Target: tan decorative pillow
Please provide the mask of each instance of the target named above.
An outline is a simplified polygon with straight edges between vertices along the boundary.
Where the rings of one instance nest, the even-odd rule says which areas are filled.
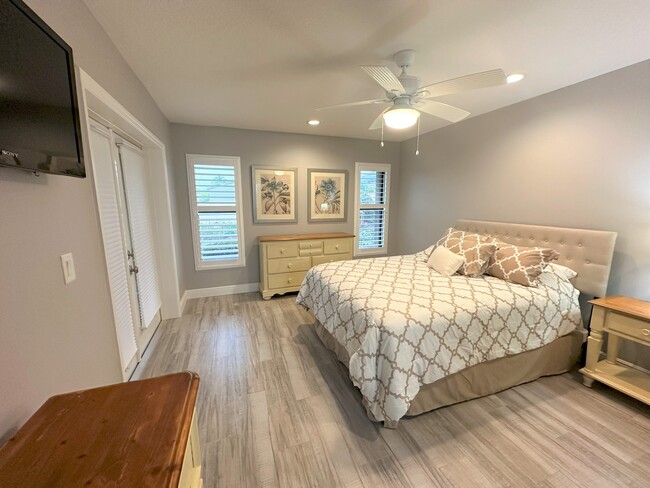
[[[535,280],[542,272],[544,268],[548,263],[557,259],[559,255],[555,250],[547,248],[533,247],[523,247],[499,242],[498,247],[486,271],[486,274],[508,281],[526,286],[536,286]]]
[[[450,228],[445,235],[436,243],[436,247],[442,246],[463,257],[465,262],[457,272],[470,277],[480,276],[485,272],[489,264],[491,258],[494,254],[497,248],[496,241],[493,237],[459,230]]]

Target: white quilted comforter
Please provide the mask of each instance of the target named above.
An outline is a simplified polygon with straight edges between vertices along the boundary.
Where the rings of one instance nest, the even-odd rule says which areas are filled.
[[[550,270],[540,274],[538,287],[526,287],[487,276],[472,278],[457,275],[446,278],[432,270],[416,255],[344,261],[316,266],[309,271],[303,282],[296,302],[308,309],[350,354],[349,370],[352,381],[361,390],[368,413],[376,420],[396,421],[404,416],[420,387],[479,363],[541,347],[581,325],[578,292],[570,283]]]

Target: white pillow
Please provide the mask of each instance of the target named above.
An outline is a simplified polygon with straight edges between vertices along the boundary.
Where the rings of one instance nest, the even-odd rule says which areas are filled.
[[[544,271],[551,271],[558,276],[568,281],[569,281],[576,277],[578,273],[575,271],[565,266],[554,263],[548,263]]]
[[[428,266],[444,276],[452,276],[463,265],[465,261],[463,257],[451,251],[442,245],[433,250],[427,262]]]

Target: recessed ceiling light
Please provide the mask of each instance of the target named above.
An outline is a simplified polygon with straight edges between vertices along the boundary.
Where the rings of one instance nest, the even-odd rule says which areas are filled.
[[[320,121],[318,120],[313,119],[308,121],[307,124],[311,126],[316,126],[320,124]]]
[[[512,84],[510,83],[515,83],[522,80],[524,77],[524,75],[519,73],[515,73],[508,76],[507,77],[507,83]]]

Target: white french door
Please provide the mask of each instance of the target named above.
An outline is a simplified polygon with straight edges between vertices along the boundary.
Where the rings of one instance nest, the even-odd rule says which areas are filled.
[[[124,379],[129,379],[161,320],[160,308],[161,302],[155,251],[154,232],[155,223],[149,188],[148,167],[145,156],[140,149],[116,137],[112,130],[92,121],[90,125],[90,143],[104,247],[109,275],[109,283],[115,319],[121,365]]]

